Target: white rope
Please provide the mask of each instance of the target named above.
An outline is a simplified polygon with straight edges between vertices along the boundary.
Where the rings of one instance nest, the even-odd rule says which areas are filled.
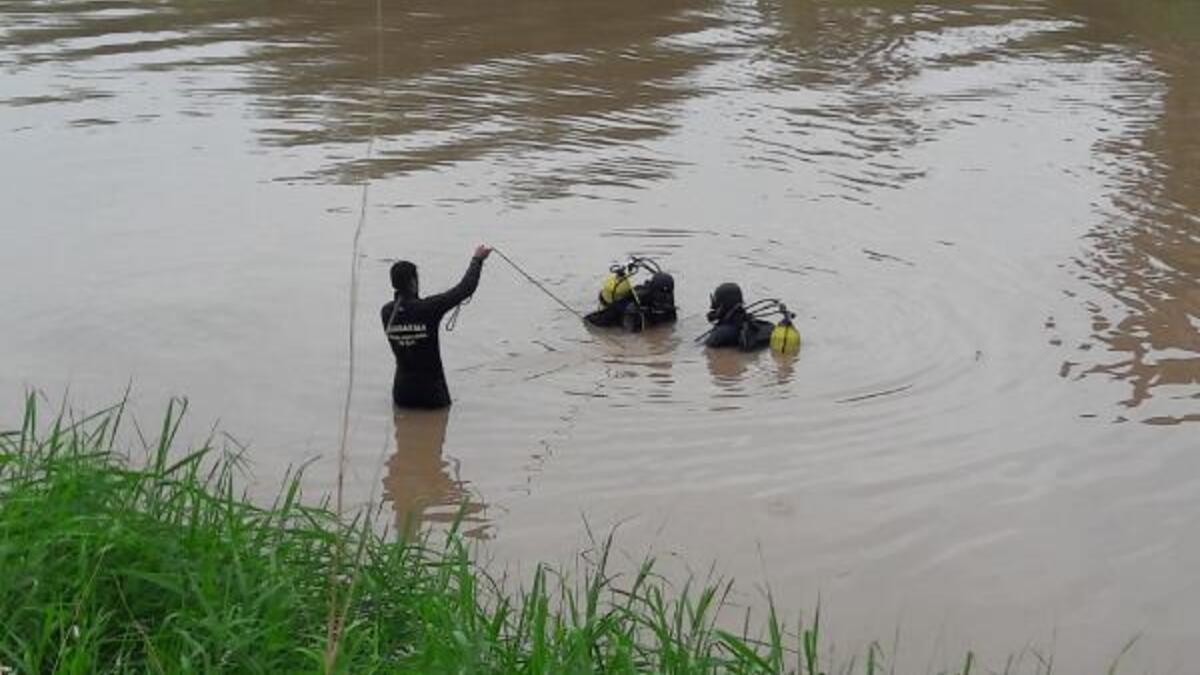
[[[378,109],[382,96],[383,29],[382,24],[382,0],[375,0],[376,12],[376,99],[371,114],[369,138],[363,163],[364,172],[360,201],[359,216],[353,239],[349,299],[348,352],[348,377],[342,413],[342,419],[338,450],[338,462],[335,504],[337,516],[340,522],[343,513],[344,483],[354,385],[356,345],[356,333],[355,326],[357,313],[360,263],[360,242],[366,224],[370,179],[370,165],[376,141]],[[331,569],[330,584],[330,602],[324,659],[324,673],[332,673],[336,664],[344,623],[352,596],[351,592],[347,590],[344,606],[340,607],[337,585],[341,566],[341,544],[335,548],[336,561]]]
[[[360,270],[360,241],[366,225],[370,178],[370,162],[373,157],[376,142],[378,109],[382,96],[383,45],[382,0],[376,0],[376,94],[373,109],[370,116],[370,132],[363,163],[364,171],[360,200],[359,217],[353,237],[349,299],[348,352],[348,376],[342,414],[342,421],[339,440],[337,485],[335,496],[337,514],[341,517],[343,510],[344,476],[349,437],[350,417],[354,389],[356,354],[356,323]]]

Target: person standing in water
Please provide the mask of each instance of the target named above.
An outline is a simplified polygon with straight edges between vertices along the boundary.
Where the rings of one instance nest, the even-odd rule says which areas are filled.
[[[393,401],[397,407],[431,409],[444,408],[451,404],[440,355],[439,340],[440,323],[445,314],[465,301],[475,292],[480,279],[483,262],[491,252],[491,247],[479,245],[464,276],[458,284],[443,293],[423,298],[419,296],[417,267],[409,261],[398,261],[391,266],[390,274],[395,297],[380,309],[383,326],[396,361],[393,389]]]

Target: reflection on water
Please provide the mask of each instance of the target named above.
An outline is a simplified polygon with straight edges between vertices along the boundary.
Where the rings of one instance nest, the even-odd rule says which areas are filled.
[[[799,353],[782,354],[766,349],[748,353],[726,348],[718,349],[703,347],[702,349],[710,377],[715,388],[713,410],[737,410],[751,402],[739,403],[736,399],[750,398],[759,400],[778,393],[786,399],[788,386],[793,381],[797,361],[800,357]]]
[[[443,457],[450,408],[431,411],[397,409],[394,414],[395,430],[395,452],[387,459],[387,473],[383,482],[385,498],[393,505],[399,530],[411,535],[424,523],[446,524],[458,521],[466,536],[481,537],[486,536],[486,506],[473,495],[467,482],[461,478],[459,462]]]
[[[1141,418],[1149,424],[1171,424],[1200,421],[1200,411],[1196,406],[1195,386],[1200,384],[1200,132],[1200,64],[1195,57],[1200,41],[1200,4],[1179,2],[1129,3],[1066,2],[1062,3],[1087,21],[1091,39],[1133,41],[1145,50],[1152,75],[1145,84],[1146,101],[1158,100],[1151,119],[1134,135],[1107,148],[1117,157],[1131,159],[1110,177],[1115,192],[1102,207],[1107,221],[1089,236],[1093,248],[1080,262],[1084,279],[1107,292],[1114,303],[1089,303],[1094,339],[1106,348],[1100,353],[1087,355],[1080,367],[1080,375],[1105,375],[1129,383],[1129,393],[1122,405],[1136,409],[1156,394],[1178,402],[1163,408],[1166,412]]]
[[[374,3],[310,0],[291,2],[284,14],[235,0],[194,3],[111,3],[118,12],[96,11],[89,3],[59,2],[30,5],[20,0],[2,0],[0,11],[18,20],[3,41],[20,50],[6,54],[15,66],[147,54],[150,58],[130,61],[130,69],[185,70],[200,67],[247,67],[247,78],[224,92],[196,91],[196,95],[247,93],[263,121],[259,132],[264,143],[282,146],[324,145],[344,158],[313,175],[345,182],[438,168],[502,153],[508,173],[506,195],[513,200],[559,197],[594,186],[636,186],[669,176],[676,162],[627,149],[671,132],[680,102],[699,93],[684,84],[686,74],[718,55],[669,38],[702,30],[714,22],[703,0],[671,0],[649,4],[583,0],[564,5],[556,0],[519,0],[490,8],[429,0],[384,4],[383,63],[377,64]],[[579,164],[551,173],[537,163],[541,152],[578,152]],[[377,156],[364,165],[358,147],[373,132],[382,138]],[[106,96],[113,94],[98,88],[86,94],[77,89],[45,96]],[[211,48],[187,57],[185,48],[203,45]]]
[[[386,486],[400,522],[447,522],[464,502],[469,525],[505,561],[572,554],[581,514],[624,522],[632,546],[656,544],[756,581],[765,567],[790,608],[817,591],[850,617],[838,643],[858,644],[904,630],[1003,653],[1060,628],[1067,672],[1104,671],[1114,654],[1096,651],[1146,628],[1147,670],[1187,672],[1199,625],[1196,587],[1200,390],[1200,3],[1183,0],[939,0],[616,0],[384,1],[383,62],[377,62],[374,2],[205,0],[0,0],[0,202],[7,208],[0,263],[2,303],[0,391],[68,385],[102,403],[127,378],[210,403],[206,412],[253,441],[262,474],[330,447],[345,376],[345,263],[360,197],[351,181],[372,175],[363,259],[428,259],[431,284],[451,283],[470,244],[494,240],[576,310],[591,308],[608,263],[633,253],[657,256],[677,279],[678,325],[637,335],[585,333],[578,320],[500,264],[489,264],[477,297],[443,347],[457,400],[454,415],[389,412],[390,359],[382,342],[362,340],[354,414],[396,435]],[[798,357],[705,350],[696,344],[710,288],[736,277],[750,297],[785,298],[805,338]],[[385,262],[365,277],[361,299],[387,297]],[[361,160],[372,128],[379,133],[374,161]],[[380,447],[361,424],[354,449]]]
[[[799,352],[791,353],[780,353],[772,351],[771,354],[775,364],[775,383],[778,385],[786,385],[791,382],[795,374],[796,363],[799,358]]]
[[[724,391],[724,395],[736,397],[743,394],[743,380],[751,362],[755,361],[760,358],[760,352],[744,353],[734,349],[723,349],[703,348],[710,374],[715,385]]]

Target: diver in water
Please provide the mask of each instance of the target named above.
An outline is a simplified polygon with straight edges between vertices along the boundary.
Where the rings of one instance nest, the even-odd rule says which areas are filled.
[[[747,312],[744,306],[742,291],[736,283],[728,282],[719,285],[711,295],[710,309],[706,317],[713,327],[705,339],[705,345],[709,347],[736,347],[743,351],[751,351],[767,346],[773,326],[770,322],[755,318]]]
[[[675,322],[677,318],[677,308],[674,301],[675,282],[673,276],[663,271],[656,261],[648,258],[632,257],[627,264],[613,266],[599,295],[600,308],[584,317],[589,324],[599,327],[611,327],[620,326],[632,332],[639,332],[652,326]],[[633,286],[632,277],[641,270],[650,274],[650,278],[638,285]]]
[[[492,250],[481,244],[476,249],[467,271],[461,281],[448,291],[424,298],[419,297],[417,267],[409,261],[398,261],[392,265],[390,272],[395,298],[381,308],[382,323],[396,361],[396,367],[393,384],[393,401],[397,407],[433,409],[449,406],[451,402],[440,355],[439,340],[440,322],[445,314],[470,298],[478,286],[483,263]]]
[[[727,282],[718,286],[711,295],[710,309],[706,317],[713,327],[703,338],[706,346],[716,348],[735,347],[742,351],[754,351],[770,346],[773,351],[784,354],[796,352],[800,345],[800,334],[791,323],[794,316],[783,303],[773,299],[765,299],[746,304],[740,287],[735,283]],[[760,317],[768,314],[778,314],[782,317],[777,325]]]

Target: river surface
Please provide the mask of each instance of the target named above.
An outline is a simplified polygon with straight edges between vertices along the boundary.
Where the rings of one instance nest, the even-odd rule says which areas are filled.
[[[0,0],[0,404],[10,425],[28,386],[87,410],[116,401],[131,381],[134,411],[148,425],[171,394],[191,399],[189,438],[202,438],[214,420],[246,446],[263,495],[293,466],[318,457],[307,475],[313,494],[330,490],[347,381],[352,252],[364,180],[370,181],[361,236],[348,487],[353,500],[387,499],[399,517],[445,523],[465,500],[466,527],[498,569],[527,570],[534,560],[569,562],[595,532],[618,526],[618,548],[635,560],[647,550],[703,576],[709,565],[740,580],[739,604],[761,605],[765,585],[790,616],[821,603],[823,624],[842,655],[899,636],[906,673],[950,663],[970,647],[996,669],[1008,654],[1054,654],[1055,672],[1102,672],[1130,638],[1141,636],[1123,663],[1133,672],[1195,672],[1200,625],[1200,2],[1179,1],[615,0],[392,1],[341,2]],[[630,254],[653,255],[676,276],[682,317],[674,329],[602,340],[494,255],[477,294],[442,342],[455,404],[449,414],[394,415],[389,400],[391,357],[378,325],[393,259],[417,261],[427,291],[456,282],[477,242],[493,243],[569,305],[590,310],[608,265]],[[711,288],[737,280],[751,297],[782,297],[796,312],[805,343],[797,358],[708,353],[696,346]]]

